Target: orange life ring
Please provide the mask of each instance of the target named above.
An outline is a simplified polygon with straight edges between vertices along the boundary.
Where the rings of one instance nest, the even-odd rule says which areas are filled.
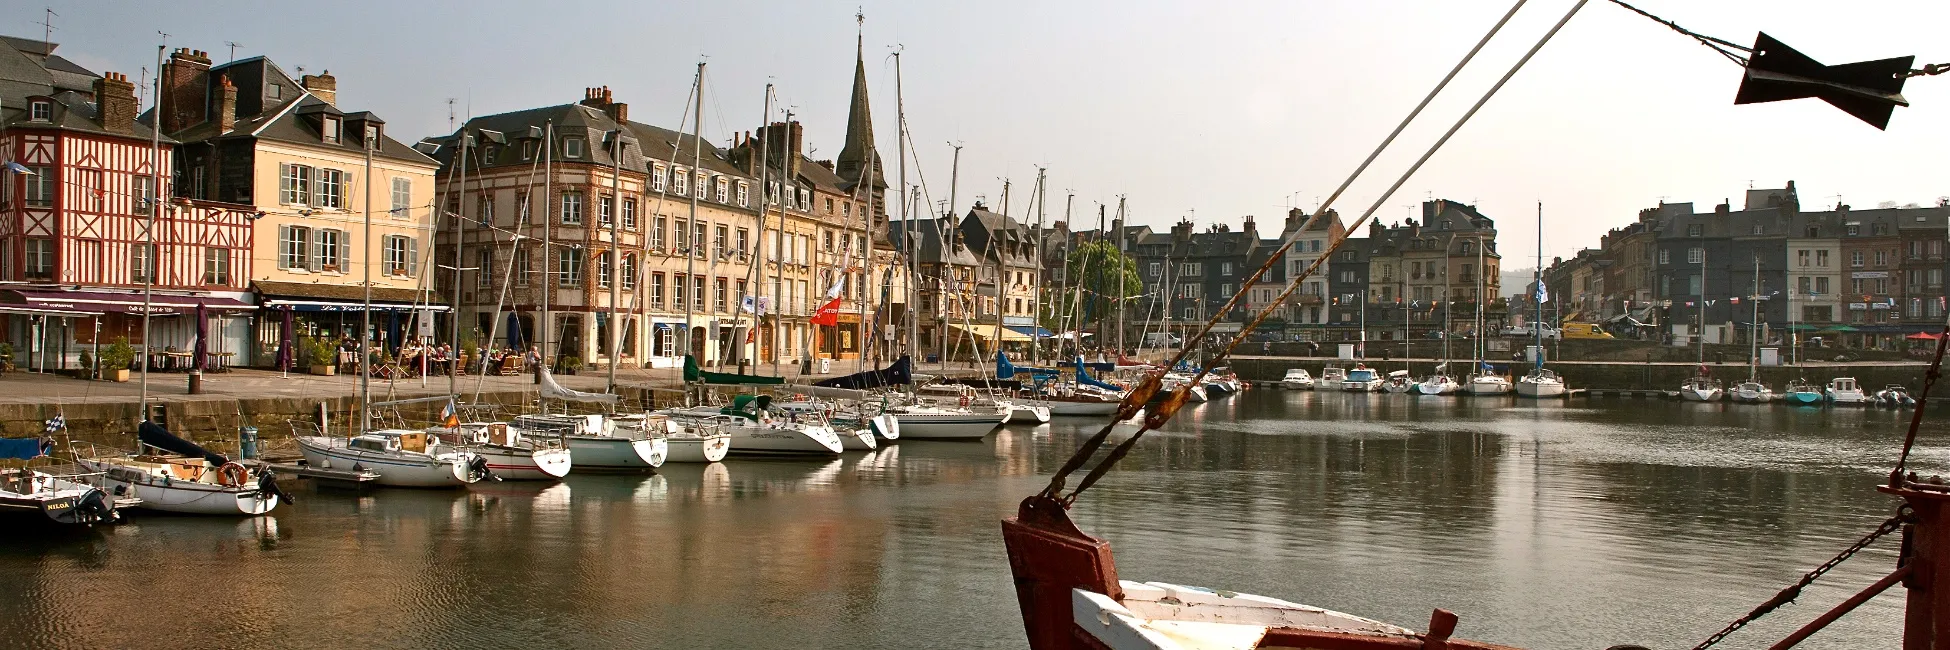
[[[248,478],[248,470],[242,465],[235,462],[228,462],[218,468],[217,475],[219,485],[227,487],[238,487],[244,485]]]
[[[970,405],[970,399],[965,394],[959,398],[959,406],[966,407]]]

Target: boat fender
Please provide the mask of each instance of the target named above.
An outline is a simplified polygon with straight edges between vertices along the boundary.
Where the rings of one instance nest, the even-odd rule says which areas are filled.
[[[244,485],[248,478],[248,470],[242,465],[235,462],[227,462],[218,468],[217,473],[218,484],[225,487],[239,487]]]

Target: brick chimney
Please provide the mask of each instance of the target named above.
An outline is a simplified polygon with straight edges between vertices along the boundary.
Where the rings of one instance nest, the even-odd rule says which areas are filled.
[[[1243,219],[1242,232],[1252,239],[1256,240],[1259,238],[1253,215],[1245,215]]]
[[[236,110],[238,98],[238,90],[226,75],[218,75],[219,85],[219,95],[214,110],[220,133],[228,133],[233,129],[236,121]]]
[[[105,130],[117,133],[132,133],[137,110],[137,104],[133,84],[127,80],[124,74],[113,72],[107,72],[94,82],[94,93],[97,101],[99,121]]]
[[[161,73],[162,81],[160,123],[165,133],[174,133],[202,123],[208,119],[206,101],[211,63],[206,54],[186,48],[177,48],[165,63]]]
[[[312,94],[328,104],[336,106],[336,79],[327,70],[319,75],[304,75],[301,79],[301,85]]]

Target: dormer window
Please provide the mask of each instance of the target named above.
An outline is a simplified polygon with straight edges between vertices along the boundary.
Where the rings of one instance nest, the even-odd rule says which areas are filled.
[[[563,153],[566,158],[580,158],[583,156],[584,144],[584,139],[580,137],[568,137],[563,140],[562,146],[563,148]]]
[[[34,121],[51,121],[52,117],[52,102],[48,100],[32,100],[30,103],[30,119]]]
[[[342,123],[340,118],[332,116],[325,116],[322,121],[321,131],[323,141],[327,143],[336,144],[341,143],[342,139]]]
[[[530,140],[522,142],[521,149],[521,159],[524,161],[532,160],[538,147],[536,141]]]

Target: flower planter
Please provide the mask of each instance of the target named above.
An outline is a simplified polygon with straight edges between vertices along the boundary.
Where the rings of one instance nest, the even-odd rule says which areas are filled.
[[[130,370],[126,368],[113,369],[105,372],[106,378],[112,381],[119,382],[125,382],[129,381],[130,375]]]
[[[311,365],[309,374],[321,376],[334,376],[336,373],[336,367],[328,364],[323,364],[319,365]]]

